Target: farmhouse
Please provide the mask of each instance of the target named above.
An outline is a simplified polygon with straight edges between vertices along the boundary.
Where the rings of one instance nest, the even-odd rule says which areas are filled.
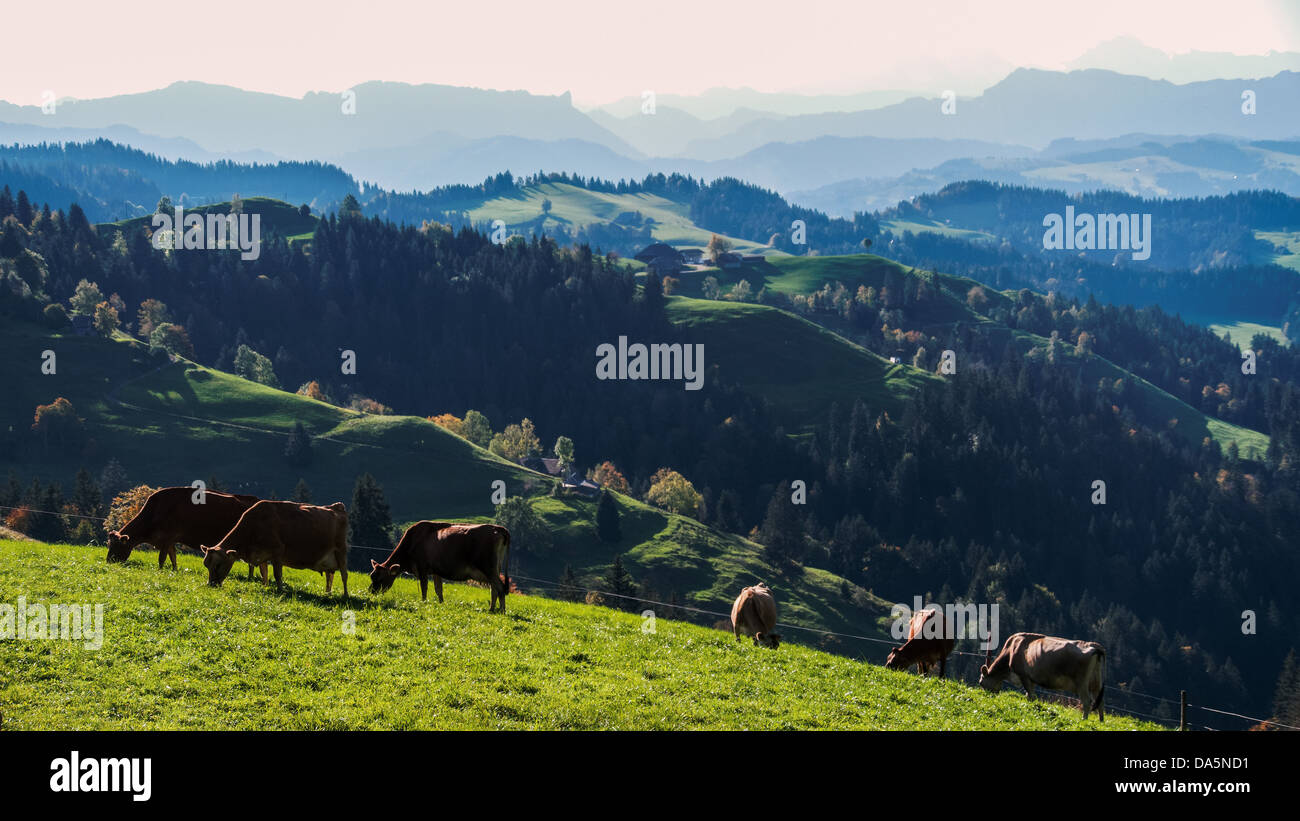
[[[519,461],[522,466],[538,472],[558,477],[561,473],[559,458],[549,457],[526,456]]]
[[[663,275],[676,273],[680,271],[684,263],[684,256],[675,249],[664,243],[653,243],[635,255],[635,259],[644,263],[650,271]]]
[[[717,261],[718,268],[727,269],[733,269],[741,267],[744,260],[741,255],[731,252],[727,252],[718,256]]]

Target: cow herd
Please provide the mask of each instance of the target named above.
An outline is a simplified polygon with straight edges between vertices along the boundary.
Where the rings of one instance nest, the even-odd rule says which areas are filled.
[[[1020,632],[1008,637],[996,658],[980,667],[979,687],[996,694],[1012,677],[1020,683],[1029,699],[1033,701],[1035,687],[1073,692],[1080,701],[1085,721],[1094,709],[1100,721],[1104,721],[1105,648],[1096,642],[1064,639],[1037,633]],[[923,677],[936,665],[941,679],[946,673],[946,662],[955,645],[955,630],[938,608],[919,609],[910,616],[906,643],[892,648],[885,663],[887,669],[904,670],[914,666]],[[770,590],[762,584],[743,589],[733,605],[731,620],[737,642],[744,636],[752,637],[755,645],[778,647],[780,635],[772,632],[776,624],[776,605]]]
[[[342,502],[324,506],[269,500],[188,487],[171,487],[153,492],[130,522],[108,534],[108,562],[125,561],[137,545],[152,545],[158,549],[160,570],[168,558],[176,569],[176,543],[202,552],[212,587],[221,585],[237,561],[247,562],[251,579],[255,565],[260,568],[263,583],[268,583],[268,566],[273,568],[277,586],[282,585],[283,567],[318,571],[325,575],[327,595],[332,592],[334,573],[340,573],[344,599],[348,598],[348,515]],[[378,594],[388,589],[403,570],[417,575],[426,601],[428,577],[432,575],[438,600],[442,602],[442,580],[475,581],[487,584],[491,592],[490,611],[503,610],[510,585],[508,573],[509,532],[498,525],[469,525],[422,521],[410,526],[385,562],[371,562],[371,593]]]
[[[237,561],[248,563],[250,579],[256,566],[260,569],[263,584],[268,583],[268,565],[280,587],[284,567],[317,571],[325,574],[327,595],[332,592],[334,574],[338,572],[347,599],[348,514],[343,503],[319,506],[185,487],[170,487],[153,492],[130,522],[108,534],[108,562],[125,561],[136,546],[151,545],[158,549],[160,570],[168,558],[176,569],[176,543],[202,552],[212,587],[221,585]],[[422,600],[426,602],[430,576],[439,602],[443,601],[442,580],[479,582],[490,587],[490,612],[503,611],[510,584],[508,569],[510,533],[499,525],[419,521],[408,528],[384,562],[371,561],[371,594],[386,592],[403,571],[419,578]],[[994,693],[1014,677],[1032,700],[1035,686],[1075,692],[1082,705],[1085,720],[1093,709],[1102,721],[1106,651],[1100,644],[1018,632],[1007,639],[996,658],[980,667],[979,686]],[[929,608],[912,613],[905,643],[892,649],[884,666],[903,670],[915,665],[924,676],[936,665],[942,678],[956,639],[941,610]],[[742,589],[732,607],[731,624],[736,641],[749,636],[756,646],[778,647],[782,636],[774,632],[778,612],[771,590],[762,583]]]

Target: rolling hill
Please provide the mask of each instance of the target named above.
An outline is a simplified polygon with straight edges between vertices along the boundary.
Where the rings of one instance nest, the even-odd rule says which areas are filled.
[[[825,421],[826,413],[833,401],[850,408],[857,398],[864,398],[872,407],[898,415],[906,401],[923,383],[937,378],[907,365],[894,364],[814,323],[772,307],[747,303],[724,302],[675,296],[668,300],[668,316],[677,327],[690,330],[692,339],[703,341],[710,365],[718,365],[724,378],[739,383],[745,390],[768,399],[789,433],[802,432]]]
[[[647,193],[625,194],[600,192],[565,183],[544,183],[523,188],[515,195],[491,198],[469,208],[468,213],[475,222],[489,223],[500,218],[512,229],[525,227],[542,231],[559,226],[569,232],[594,224],[614,222],[620,214],[639,213],[652,222],[647,223],[653,239],[672,245],[705,248],[713,232],[694,224],[689,217],[690,204]],[[766,245],[728,236],[738,251],[751,254],[766,251]],[[546,199],[552,203],[550,213],[543,213],[543,203]]]
[[[264,240],[274,233],[294,242],[305,242],[310,240],[315,231],[319,218],[310,214],[301,214],[298,207],[277,199],[265,197],[249,197],[241,200],[243,213],[260,216],[261,235]],[[152,214],[96,226],[103,234],[137,230],[141,228],[152,230]],[[212,214],[230,214],[231,202],[222,202],[185,208],[186,213]]]
[[[724,291],[742,279],[750,282],[754,291],[763,288],[789,295],[810,293],[841,282],[852,291],[863,285],[879,289],[888,274],[926,279],[938,297],[910,310],[908,327],[928,331],[957,322],[984,326],[987,331],[1014,343],[1023,355],[1042,355],[1051,342],[1044,337],[999,325],[966,305],[965,294],[979,283],[967,278],[914,269],[872,254],[839,256],[775,256],[734,269],[705,269],[683,273],[678,294],[669,301],[669,315],[676,324],[705,334],[707,352],[749,391],[769,398],[791,432],[818,421],[832,400],[851,404],[855,396],[862,396],[875,406],[897,414],[902,400],[934,376],[904,365],[891,363],[830,331],[851,332],[832,318],[820,318],[830,330],[772,307],[697,299],[705,276],[717,276]],[[1095,354],[1078,355],[1067,350],[1064,365],[1081,369],[1086,382],[1125,380],[1134,386],[1134,408],[1143,422],[1158,430],[1169,427],[1194,446],[1208,436],[1225,449],[1235,441],[1243,458],[1263,458],[1268,446],[1268,435],[1210,417],[1148,381]],[[1015,294],[984,288],[991,306],[1012,304]],[[768,368],[763,362],[781,362],[780,368]],[[800,374],[794,381],[775,374]]]
[[[121,462],[132,482],[156,486],[185,485],[214,477],[231,489],[284,499],[300,477],[308,483],[317,502],[350,501],[354,478],[367,471],[382,483],[396,523],[425,519],[488,520],[495,514],[491,500],[493,481],[505,481],[508,495],[527,497],[552,534],[553,545],[547,552],[516,544],[515,562],[520,574],[555,581],[569,565],[580,578],[600,579],[619,554],[643,590],[699,607],[728,610],[738,588],[764,580],[782,591],[787,618],[809,628],[880,635],[890,603],[864,592],[855,602],[844,600],[841,577],[812,567],[791,576],[772,569],[758,544],[616,494],[623,538],[613,544],[600,541],[595,530],[595,502],[578,497],[549,495],[555,480],[508,462],[419,417],[367,415],[247,381],[223,372],[150,354],[139,342],[59,335],[23,322],[7,322],[0,326],[0,344],[12,354],[0,368],[0,377],[15,388],[0,399],[4,419],[30,420],[34,407],[64,396],[84,420],[89,443],[81,454],[69,455],[52,450],[20,465],[0,463],[0,467],[66,484],[82,464],[97,470],[112,457]],[[291,467],[280,455],[295,421],[301,421],[314,434],[312,465]],[[43,349],[57,352],[57,373],[36,379],[28,377],[19,363],[40,362]],[[356,565],[381,556],[363,549],[356,552]]]
[[[283,592],[235,578],[211,589],[198,557],[182,556],[178,573],[138,564],[107,565],[93,548],[0,540],[0,587],[31,605],[103,604],[101,647],[88,649],[85,641],[6,641],[6,663],[0,667],[0,705],[9,728],[31,730],[230,729],[763,729],[1134,730],[1159,728],[1118,715],[1084,722],[1078,709],[1026,699],[1011,688],[996,696],[951,680],[925,679],[788,643],[773,651],[734,641],[730,633],[659,617],[651,623],[636,613],[528,596],[510,596],[505,615],[489,615],[484,589],[449,583],[445,603],[420,603],[414,582],[401,580],[383,596],[371,597],[362,577],[352,577],[351,602],[324,596],[319,574],[289,570]]]

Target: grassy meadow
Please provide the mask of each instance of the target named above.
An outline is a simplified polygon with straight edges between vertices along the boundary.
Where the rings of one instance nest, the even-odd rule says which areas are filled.
[[[419,602],[417,583],[404,579],[380,598],[370,597],[365,577],[353,574],[349,604],[337,594],[326,599],[320,574],[287,570],[284,593],[232,575],[221,588],[209,588],[199,557],[183,554],[179,572],[157,570],[146,556],[110,567],[99,549],[0,540],[0,604],[103,604],[103,646],[93,651],[77,640],[0,640],[0,705],[6,729],[32,730],[195,729],[611,729],[638,730],[731,729],[1129,730],[1158,728],[1117,715],[1084,723],[1078,709],[1028,700],[1010,689],[996,696],[956,682],[922,679],[787,642],[775,651],[736,642],[727,632],[659,618],[650,633],[639,614],[518,594],[510,597],[506,614],[489,614],[486,589],[448,583],[445,604]]]

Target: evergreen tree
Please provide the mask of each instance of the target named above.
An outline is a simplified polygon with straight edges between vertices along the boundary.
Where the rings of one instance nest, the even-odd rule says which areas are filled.
[[[86,516],[103,516],[103,504],[100,489],[86,469],[82,467],[76,475],[73,503],[79,513]]]
[[[356,479],[349,515],[349,539],[352,544],[361,545],[386,551],[391,551],[393,545],[391,539],[392,522],[390,509],[381,486],[368,471]]]
[[[62,516],[58,515],[63,510],[64,498],[60,485],[52,482],[40,492],[39,499],[34,506],[37,510],[46,511],[33,516],[33,523],[27,534],[36,540],[52,543],[66,541],[66,533]]]
[[[300,478],[297,483],[292,493],[291,500],[303,504],[312,504],[312,493],[310,488],[304,479]]]
[[[289,436],[283,453],[284,457],[289,464],[296,467],[303,467],[311,464],[313,453],[310,437],[301,421],[295,421],[294,426]]]
[[[560,582],[561,589],[560,592],[561,598],[572,601],[578,601],[582,598],[577,579],[571,565],[566,563]]]
[[[803,526],[791,498],[790,482],[782,482],[775,491],[768,505],[760,533],[760,538],[770,561],[778,567],[796,563],[802,560],[804,549]]]
[[[1292,648],[1286,657],[1275,688],[1273,703],[1273,718],[1280,723],[1293,727],[1300,727],[1300,665],[1297,665],[1296,649]]]
[[[114,497],[130,487],[129,478],[123,467],[116,458],[110,458],[107,464],[100,473],[99,486],[103,495],[104,504],[110,503]]]
[[[601,540],[608,543],[616,542],[621,539],[620,515],[617,504],[610,493],[602,490],[597,506],[596,515],[596,522],[598,535]]]
[[[615,557],[606,580],[607,588],[610,593],[617,594],[613,599],[612,606],[621,609],[630,609],[635,606],[636,602],[624,597],[636,596],[637,587],[631,575],[624,566],[621,554],[617,554]]]

